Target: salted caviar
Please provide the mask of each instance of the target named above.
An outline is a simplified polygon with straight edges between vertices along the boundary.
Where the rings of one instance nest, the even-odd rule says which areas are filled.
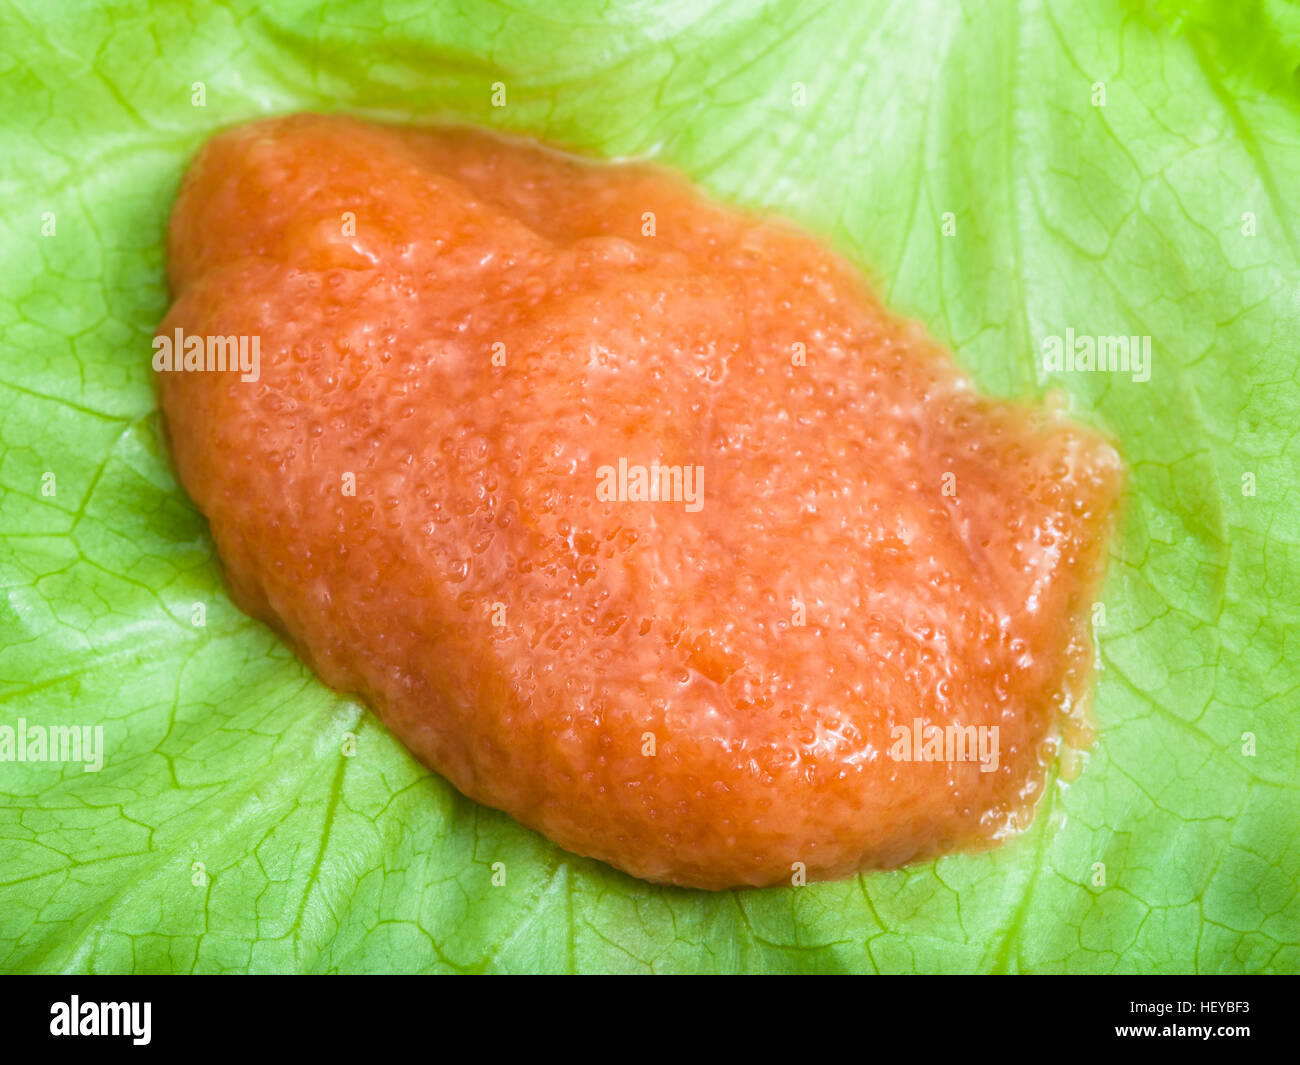
[[[304,114],[246,125],[212,139],[187,173],[171,220],[167,262],[174,300],[159,337],[256,338],[257,365],[222,371],[203,359],[156,361],[160,401],[178,473],[210,525],[234,600],[281,631],[330,686],[359,695],[414,754],[469,796],[507,812],[566,848],[646,879],[708,889],[829,878],[992,843],[1029,821],[1063,725],[1077,718],[1092,659],[1088,622],[1120,493],[1121,465],[1110,444],[1056,412],[985,398],[919,327],[885,312],[850,265],[795,228],[712,203],[680,178],[656,166],[589,162],[541,146],[465,129],[396,127]]]

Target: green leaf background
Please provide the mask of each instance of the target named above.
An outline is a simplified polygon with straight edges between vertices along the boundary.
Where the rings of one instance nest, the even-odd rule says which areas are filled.
[[[454,0],[130,5],[0,0],[0,720],[104,726],[109,760],[98,774],[70,764],[0,763],[0,969],[11,971],[701,971],[1294,972],[1300,969],[1300,438],[1300,10],[1285,0],[1215,4],[1083,0],[835,2]],[[869,273],[894,309],[919,318],[991,392],[1019,397],[1064,391],[1075,414],[1115,434],[1130,470],[1123,529],[1113,548],[1094,709],[1101,734],[1079,779],[1053,782],[1030,831],[1000,849],[838,883],[711,894],[650,886],[566,853],[423,771],[362,707],[325,689],[270,632],[230,606],[205,524],[178,487],[159,437],[148,342],[165,309],[163,229],[184,165],[213,131],[263,115],[304,109],[467,121],[543,137],[606,157],[655,155],[730,202],[779,212],[822,234]],[[1043,372],[1041,341],[1064,331],[1153,337],[1152,379]],[[506,84],[506,107],[491,106],[492,83]],[[492,863],[505,862],[507,885],[491,886]],[[207,627],[191,624],[193,603],[206,603]]]

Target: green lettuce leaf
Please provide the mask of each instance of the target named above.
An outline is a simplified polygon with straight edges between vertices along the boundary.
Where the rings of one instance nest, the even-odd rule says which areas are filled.
[[[699,0],[451,0],[130,5],[0,0],[0,725],[103,726],[104,764],[0,761],[0,969],[11,971],[728,971],[1275,972],[1300,970],[1300,203],[1300,16],[1290,2]],[[180,174],[207,136],[238,121],[303,109],[472,122],[535,135],[608,157],[654,154],[729,201],[785,214],[826,237],[871,275],[892,307],[921,320],[991,392],[1021,397],[1062,393],[1073,411],[1116,437],[1131,472],[1098,630],[1097,740],[1079,777],[1053,780],[1032,828],[1003,848],[837,883],[710,894],[650,886],[564,852],[422,770],[364,708],[325,689],[267,629],[229,604],[205,524],[177,485],[161,441],[149,369],[150,334],[166,309],[162,234]],[[1043,339],[1066,332],[1151,336],[1151,376],[1046,372]]]

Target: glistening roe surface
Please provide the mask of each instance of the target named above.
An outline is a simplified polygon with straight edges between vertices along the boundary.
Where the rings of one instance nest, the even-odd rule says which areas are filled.
[[[467,131],[413,133],[308,115],[249,126],[213,140],[190,172],[173,216],[168,265],[176,301],[159,331],[261,337],[261,379],[251,384],[232,374],[161,373],[160,394],[181,479],[209,520],[236,600],[285,632],[332,686],[359,692],[416,754],[472,797],[504,809],[563,845],[647,878],[705,887],[784,881],[800,861],[814,877],[895,864],[989,838],[1029,817],[1058,720],[1085,683],[1090,650],[1084,625],[1118,489],[1118,461],[1106,444],[1052,415],[983,400],[915,327],[886,316],[849,269],[807,237],[706,204],[676,179],[646,168],[593,167]],[[891,728],[916,722],[998,727],[999,767],[890,759]],[[620,461],[703,467],[703,506],[598,500],[597,469]]]

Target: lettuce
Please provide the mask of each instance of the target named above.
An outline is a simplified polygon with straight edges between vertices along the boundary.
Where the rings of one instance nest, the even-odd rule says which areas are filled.
[[[104,763],[0,761],[0,968],[11,971],[730,971],[1271,972],[1300,970],[1300,432],[1300,14],[1291,3],[943,0],[867,3],[477,0],[130,6],[0,1],[0,498],[0,723],[9,729],[102,728]],[[1054,776],[1032,828],[1003,848],[837,883],[711,894],[650,886],[564,852],[422,770],[364,708],[325,689],[279,640],[230,605],[205,525],[175,481],[160,436],[149,367],[150,334],[166,309],[162,234],[184,165],[213,131],[257,116],[305,109],[465,121],[536,135],[607,157],[653,154],[731,202],[783,214],[820,233],[869,272],[892,307],[919,318],[991,392],[1037,398],[1052,393],[1117,439],[1131,473],[1098,628],[1097,739],[1082,773]],[[1043,345],[1064,333],[1150,337],[1149,378],[1049,367]]]

